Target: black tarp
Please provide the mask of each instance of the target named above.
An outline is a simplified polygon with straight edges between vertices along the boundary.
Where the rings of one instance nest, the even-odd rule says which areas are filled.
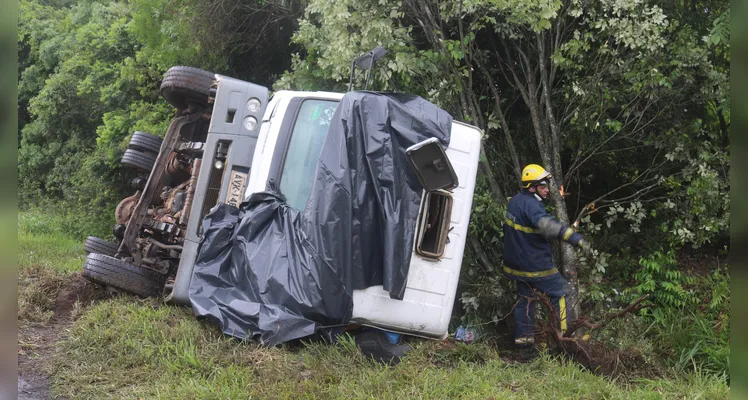
[[[190,288],[190,297],[195,316],[208,318],[219,325],[224,333],[241,338],[260,336],[262,343],[269,346],[310,335],[320,327],[343,324],[351,319],[353,290],[380,285],[395,299],[403,299],[422,191],[422,187],[405,154],[407,147],[436,136],[445,148],[449,143],[452,119],[449,114],[418,96],[364,92],[350,92],[343,97],[334,114],[321,153],[306,209],[300,212],[288,206],[270,184],[267,192],[254,194],[237,208],[222,204],[216,207],[203,221],[204,236],[201,242]]]

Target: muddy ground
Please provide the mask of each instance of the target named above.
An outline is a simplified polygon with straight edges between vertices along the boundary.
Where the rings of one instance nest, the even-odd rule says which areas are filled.
[[[57,294],[52,317],[47,324],[34,324],[19,330],[18,361],[18,399],[29,400],[52,399],[50,387],[51,381],[49,374],[49,369],[56,344],[60,338],[61,333],[70,326],[75,317],[74,310],[78,307],[86,306],[93,302],[107,296],[104,289],[89,282],[78,273],[69,279]]]

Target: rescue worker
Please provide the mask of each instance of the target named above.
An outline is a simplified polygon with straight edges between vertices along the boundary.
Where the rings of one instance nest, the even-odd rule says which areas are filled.
[[[571,228],[560,223],[547,212],[543,204],[549,195],[551,175],[539,165],[530,164],[523,169],[521,178],[523,187],[520,193],[512,197],[508,205],[503,225],[504,239],[504,265],[503,272],[510,278],[516,281],[518,300],[514,308],[515,326],[515,346],[534,351],[534,303],[529,300],[535,297],[534,290],[544,294],[549,298],[558,318],[562,332],[566,330],[567,324],[566,317],[565,280],[553,264],[551,240],[562,240],[581,248],[587,253],[591,252],[590,244]]]

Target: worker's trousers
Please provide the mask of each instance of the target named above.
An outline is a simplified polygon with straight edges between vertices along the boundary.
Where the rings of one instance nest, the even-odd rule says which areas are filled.
[[[565,280],[560,274],[556,274],[552,279],[536,282],[517,281],[517,289],[518,301],[514,308],[515,326],[515,344],[519,346],[529,346],[534,343],[535,321],[535,307],[537,303],[543,301],[538,297],[538,293],[546,294],[555,312],[558,323],[558,327],[562,332],[566,332],[567,322],[566,317]]]

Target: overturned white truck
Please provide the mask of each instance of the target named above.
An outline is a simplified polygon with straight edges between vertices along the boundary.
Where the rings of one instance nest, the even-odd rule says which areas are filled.
[[[338,295],[346,298],[332,313],[304,318],[316,319],[316,326],[359,324],[427,338],[446,338],[453,308],[468,229],[482,136],[478,128],[453,120],[446,112],[415,96],[360,91],[342,93],[279,91],[270,96],[266,87],[189,67],[172,67],[161,82],[161,93],[178,111],[163,139],[136,131],[121,162],[141,172],[132,183],[136,192],[116,207],[115,244],[90,236],[84,247],[89,253],[82,274],[93,282],[141,296],[164,296],[168,302],[191,306],[196,314],[220,320],[264,317],[273,320],[258,329],[276,334],[290,326],[278,321],[278,313],[294,312],[294,307],[283,302],[302,303],[301,314],[315,307],[332,309]],[[257,227],[257,206],[272,203],[276,230]],[[262,321],[249,326],[221,325],[225,332],[257,329]],[[216,222],[219,207],[234,219],[220,227]],[[333,287],[320,283],[322,273],[341,281]],[[278,229],[278,217],[291,223]],[[280,334],[275,343],[294,338]],[[407,254],[399,254],[397,247],[407,246]],[[273,309],[268,303],[275,301],[284,303]],[[219,288],[205,288],[220,279]],[[234,336],[250,337],[255,332],[245,332]],[[243,291],[255,292],[245,299]],[[440,129],[445,135],[431,134]],[[332,250],[325,247],[333,240]]]

